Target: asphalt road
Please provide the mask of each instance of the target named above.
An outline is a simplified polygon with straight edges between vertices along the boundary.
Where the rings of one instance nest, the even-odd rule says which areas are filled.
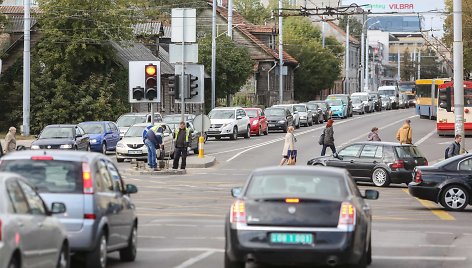
[[[189,169],[187,175],[150,177],[142,176],[125,176],[126,183],[136,183],[140,192],[133,197],[139,216],[139,242],[138,257],[135,263],[120,263],[116,254],[109,254],[109,267],[210,268],[223,267],[224,234],[223,230],[224,218],[232,201],[230,188],[243,185],[249,173],[256,168],[277,165],[281,158],[284,133],[270,133],[268,136],[241,138],[236,141],[210,139],[205,145],[205,152],[217,157],[218,165],[207,169]],[[434,268],[439,267],[470,267],[472,230],[469,223],[472,219],[472,208],[460,213],[447,213],[435,204],[418,200],[410,196],[405,185],[395,185],[388,188],[375,188],[380,191],[380,199],[370,202],[373,212],[373,262],[370,267]],[[383,141],[395,141],[395,133],[405,119],[412,119],[413,139],[430,162],[436,162],[443,158],[445,149],[452,138],[439,137],[434,132],[435,122],[414,116],[414,108],[405,110],[386,111],[335,121],[334,127],[336,144],[338,148],[344,144],[365,139],[370,129],[375,126],[380,127],[380,136]],[[295,132],[297,136],[298,164],[303,166],[310,157],[320,155],[321,147],[316,143],[325,124],[299,128]],[[361,191],[375,187],[370,184],[361,184]],[[119,164],[120,169],[126,169],[129,164]]]

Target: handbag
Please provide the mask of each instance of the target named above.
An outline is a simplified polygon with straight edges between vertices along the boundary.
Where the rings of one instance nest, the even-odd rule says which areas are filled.
[[[296,164],[297,150],[288,150],[288,158],[287,165],[294,165]]]
[[[323,133],[320,135],[318,143],[320,144],[318,145],[323,145],[324,144],[325,134],[323,130]]]

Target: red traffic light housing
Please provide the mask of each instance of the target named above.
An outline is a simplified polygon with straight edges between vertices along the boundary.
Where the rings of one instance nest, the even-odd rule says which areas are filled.
[[[149,64],[145,66],[145,88],[144,90],[146,99],[151,100],[155,99],[157,96],[157,74],[158,74],[157,70],[157,66],[153,64]]]

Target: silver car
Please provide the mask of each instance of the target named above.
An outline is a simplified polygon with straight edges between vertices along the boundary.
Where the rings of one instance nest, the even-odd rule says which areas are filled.
[[[11,153],[2,158],[0,170],[19,173],[38,189],[41,196],[49,206],[56,201],[63,202],[67,207],[68,213],[57,216],[67,229],[70,245],[70,250],[80,257],[84,257],[86,268],[105,268],[107,261],[107,253],[113,251],[119,251],[121,261],[135,261],[137,249],[137,226],[138,220],[135,211],[135,206],[128,195],[137,192],[136,186],[130,184],[125,185],[117,169],[111,160],[102,154],[86,152],[51,150],[38,150],[36,151],[22,151]],[[39,240],[43,241],[47,238]]]
[[[63,214],[67,211],[64,203],[52,202],[52,212],[48,210],[40,196],[35,191],[28,181],[17,174],[2,172],[0,174],[0,267],[5,268],[33,267],[44,268],[58,267],[59,268],[68,268],[70,264],[69,249],[69,242],[64,227],[57,218],[50,215],[54,214]]]
[[[300,117],[300,123],[306,126],[312,126],[314,122],[313,121],[313,115],[311,110],[309,110],[306,104],[295,104],[294,106]]]

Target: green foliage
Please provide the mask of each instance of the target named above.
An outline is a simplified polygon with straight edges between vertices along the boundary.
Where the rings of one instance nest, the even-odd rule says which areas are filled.
[[[160,21],[170,22],[171,16],[171,12],[172,8],[193,8],[197,9],[197,13],[201,11],[203,7],[204,8],[208,7],[208,4],[206,0],[191,0],[193,1],[185,0],[134,0],[134,6],[139,7],[140,13],[142,18],[151,19],[162,20]]]
[[[359,39],[361,37],[362,31],[362,23],[357,20],[357,19],[353,17],[348,17],[348,15],[344,15],[339,21],[339,27],[345,31],[346,31],[347,24],[348,18],[349,18],[350,35],[354,37]]]
[[[241,87],[245,84],[247,79],[252,72],[254,63],[251,59],[248,51],[245,47],[237,46],[228,36],[219,36],[217,41],[216,56],[216,98],[227,98],[227,103],[229,107],[229,97],[239,91]],[[211,67],[211,35],[199,40],[199,52],[200,64],[206,65],[207,72]]]
[[[253,103],[251,99],[247,96],[243,94],[236,94],[232,100],[232,106],[250,107],[254,106],[253,105]]]
[[[286,51],[297,59],[300,65],[295,74],[295,98],[301,100],[314,99],[320,90],[332,87],[339,76],[341,72],[341,64],[342,46],[334,38],[326,38],[326,49],[321,46],[321,34],[320,30],[312,25],[310,21],[305,18],[295,17],[290,17],[285,20],[284,27],[284,39]]]
[[[463,25],[462,29],[463,47],[463,66],[465,70],[472,73],[472,57],[465,55],[472,55],[472,27],[469,26],[472,24],[472,5],[471,1],[467,0],[462,0],[462,21]],[[443,40],[448,47],[452,47],[453,41],[453,0],[446,0],[446,9],[448,14],[444,22],[444,35]]]
[[[401,61],[401,74],[400,72],[401,80],[404,81],[410,81],[411,77],[413,77],[415,73],[414,67],[413,63],[414,64],[411,59],[409,49],[407,48],[404,52],[403,57]]]
[[[239,13],[246,19],[251,22],[255,24],[262,24],[271,18],[271,11],[263,6],[258,0],[234,0],[234,9]]]
[[[435,52],[431,49],[421,50],[421,78],[424,79],[430,79],[444,77],[448,77],[448,75],[444,73],[440,70],[439,65],[440,65],[439,60]],[[465,59],[467,57],[464,57],[464,61]]]

